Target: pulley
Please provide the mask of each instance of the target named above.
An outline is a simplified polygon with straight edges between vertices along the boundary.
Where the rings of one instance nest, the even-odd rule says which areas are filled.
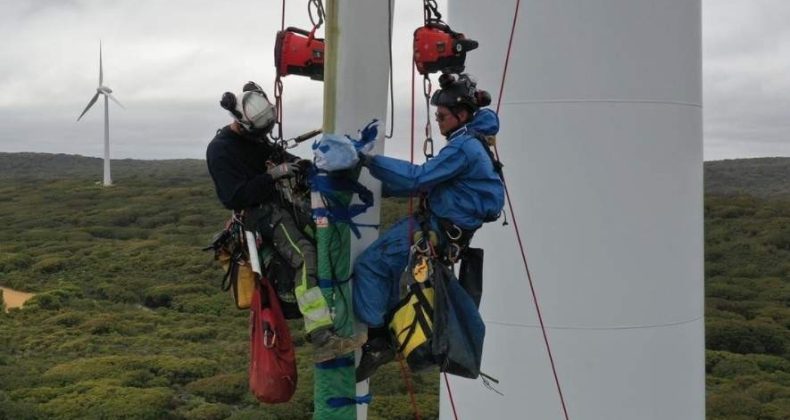
[[[307,76],[314,80],[323,80],[324,74],[324,40],[313,37],[315,30],[309,32],[305,30],[293,27],[289,27],[277,33],[274,55],[274,59],[278,77],[289,75],[298,75]]]
[[[478,42],[470,39],[465,38],[464,34],[452,31],[449,26],[441,22],[429,22],[414,31],[414,61],[419,73],[425,75],[439,71],[451,73],[462,73],[465,67],[466,53],[478,47]]]

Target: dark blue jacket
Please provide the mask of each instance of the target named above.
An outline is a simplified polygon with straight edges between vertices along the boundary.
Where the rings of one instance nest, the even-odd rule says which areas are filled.
[[[238,211],[270,201],[275,193],[275,182],[267,172],[266,161],[275,159],[278,151],[275,147],[267,142],[246,138],[232,131],[228,125],[218,131],[215,137],[207,147],[206,157],[208,169],[213,180],[218,198],[226,208]],[[295,156],[285,153],[287,160],[297,160]]]
[[[450,135],[447,143],[441,150],[438,155],[420,166],[409,162],[384,156],[373,156],[367,166],[373,176],[382,181],[386,193],[401,196],[419,192],[428,192],[428,205],[435,216],[448,219],[463,229],[478,229],[485,219],[497,216],[502,210],[504,203],[504,187],[483,144],[471,134],[475,132],[485,135],[495,135],[499,129],[498,115],[492,110],[485,108],[478,111],[471,121]]]

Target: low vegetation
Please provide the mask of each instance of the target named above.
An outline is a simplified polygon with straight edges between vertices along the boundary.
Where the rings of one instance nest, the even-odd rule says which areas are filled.
[[[218,205],[203,161],[113,161],[115,187],[101,188],[101,160],[63,155],[0,153],[0,286],[37,294],[22,310],[0,311],[0,419],[88,418],[213,419],[309,419],[312,415],[312,366],[299,321],[293,324],[299,367],[299,386],[292,402],[276,406],[261,406],[247,390],[248,313],[234,309],[229,296],[219,290],[220,272],[208,254],[201,251],[229,214]],[[708,415],[712,419],[785,419],[790,417],[790,197],[786,183],[790,159],[706,163],[706,294]],[[392,363],[373,378],[370,419],[413,419],[414,415],[398,363]],[[421,418],[438,418],[438,384],[435,371],[413,376]],[[405,201],[385,202],[384,224],[407,212]],[[721,176],[736,178],[740,168],[748,168],[749,181],[734,190]]]

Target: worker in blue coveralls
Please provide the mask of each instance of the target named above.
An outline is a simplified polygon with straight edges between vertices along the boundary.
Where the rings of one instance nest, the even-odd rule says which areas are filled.
[[[457,76],[446,74],[440,78],[441,88],[431,97],[431,104],[437,107],[435,116],[440,130],[448,142],[435,157],[420,165],[385,156],[360,155],[361,162],[373,176],[382,182],[384,193],[393,196],[404,196],[417,193],[426,194],[425,204],[430,214],[430,222],[433,228],[455,226],[469,236],[486,221],[495,220],[501,213],[504,203],[504,185],[496,169],[488,146],[479,138],[495,135],[499,129],[498,115],[492,110],[480,107],[490,104],[490,95],[476,89],[476,83],[464,74]],[[355,315],[368,326],[368,340],[362,347],[363,352],[356,374],[356,380],[360,382],[370,377],[378,367],[394,359],[395,352],[385,319],[389,310],[398,304],[400,297],[400,278],[407,265],[410,246],[410,232],[420,223],[411,215],[401,220],[369,246],[356,260],[354,266],[353,299]]]

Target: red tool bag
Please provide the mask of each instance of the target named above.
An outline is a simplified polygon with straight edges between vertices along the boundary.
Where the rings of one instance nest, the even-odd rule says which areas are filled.
[[[266,403],[280,403],[289,401],[296,389],[297,381],[297,371],[295,357],[295,350],[289,330],[274,289],[268,279],[264,277],[257,284],[252,299],[250,321],[250,336],[251,344],[249,374],[249,388],[259,401]]]

